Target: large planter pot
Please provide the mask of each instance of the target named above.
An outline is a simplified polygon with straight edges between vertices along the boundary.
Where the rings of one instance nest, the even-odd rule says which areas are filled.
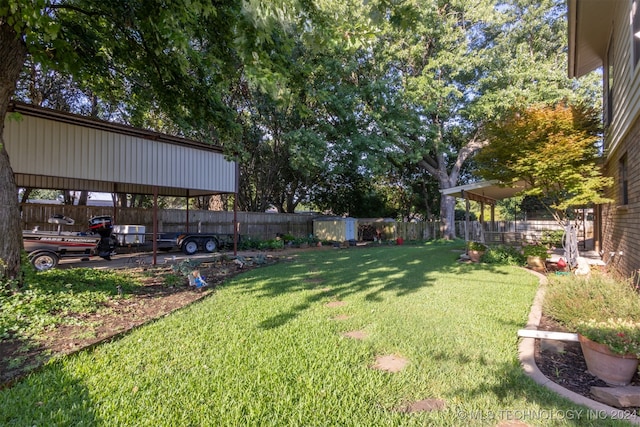
[[[469,259],[473,262],[479,262],[482,256],[485,252],[486,251],[469,250],[468,253]]]
[[[527,266],[531,268],[545,268],[545,261],[542,257],[538,256],[527,256]]]
[[[629,384],[638,368],[638,360],[635,354],[628,354],[622,355],[611,352],[607,346],[602,344],[597,343],[581,335],[578,335],[579,340],[588,371],[608,384],[618,386],[624,386]]]

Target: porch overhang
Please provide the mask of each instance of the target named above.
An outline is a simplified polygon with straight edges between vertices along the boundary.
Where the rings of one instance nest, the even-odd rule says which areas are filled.
[[[519,181],[511,185],[507,186],[495,180],[483,181],[449,188],[440,190],[442,194],[458,198],[462,198],[491,205],[495,205],[497,201],[513,197],[527,188],[525,181]]]
[[[602,66],[605,57],[613,26],[613,17],[619,0],[568,0],[568,74],[570,78],[582,76]]]

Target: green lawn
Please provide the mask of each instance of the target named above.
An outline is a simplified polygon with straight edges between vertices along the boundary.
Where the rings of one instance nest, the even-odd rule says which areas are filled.
[[[458,255],[450,244],[431,244],[410,246],[312,251],[300,255],[296,260],[254,270],[235,278],[204,300],[142,328],[115,342],[53,362],[10,389],[0,391],[0,425],[39,425],[224,426],[358,426],[493,425],[518,418],[530,425],[607,425],[604,421],[537,385],[522,372],[517,357],[517,330],[524,326],[537,288],[537,278],[520,268],[456,263]],[[404,357],[410,362],[399,374],[371,369],[377,355],[389,354]],[[398,410],[420,399],[441,399],[447,407],[439,411],[407,414]],[[341,333],[356,330],[368,334],[362,341],[345,337]],[[327,307],[331,301],[344,301],[343,307]],[[336,315],[350,316],[341,320],[333,320]]]

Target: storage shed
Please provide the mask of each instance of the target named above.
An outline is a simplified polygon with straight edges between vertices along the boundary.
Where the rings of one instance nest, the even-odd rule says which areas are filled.
[[[323,241],[332,241],[336,242],[351,241],[355,241],[357,237],[357,219],[349,217],[320,217],[313,220],[313,228],[314,236]]]

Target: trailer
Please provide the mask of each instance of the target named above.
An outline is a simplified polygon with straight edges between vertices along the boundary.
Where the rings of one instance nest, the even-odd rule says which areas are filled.
[[[158,234],[155,238],[156,248],[161,251],[179,250],[188,255],[192,255],[200,251],[212,253],[224,248],[226,249],[233,248],[234,234],[214,233],[163,232]],[[138,248],[152,248],[154,239],[153,234],[144,232],[146,231],[145,226],[132,225],[115,225],[113,235],[119,247]]]
[[[31,230],[23,230],[23,244],[29,260],[38,271],[44,271],[56,267],[61,258],[72,257],[88,257],[96,255],[109,260],[116,246],[111,236],[112,220],[109,216],[92,217],[89,221],[89,229],[85,232],[68,232],[62,231],[62,226],[74,225],[75,221],[71,218],[61,215],[54,215],[48,219],[48,223],[57,225],[57,231],[42,231],[37,227]]]
[[[192,234],[187,233],[185,234],[181,234],[177,237],[176,242],[177,247],[186,255],[192,255],[201,250],[209,253],[213,253],[218,249],[219,245],[218,239],[216,234],[200,234],[202,233]]]

